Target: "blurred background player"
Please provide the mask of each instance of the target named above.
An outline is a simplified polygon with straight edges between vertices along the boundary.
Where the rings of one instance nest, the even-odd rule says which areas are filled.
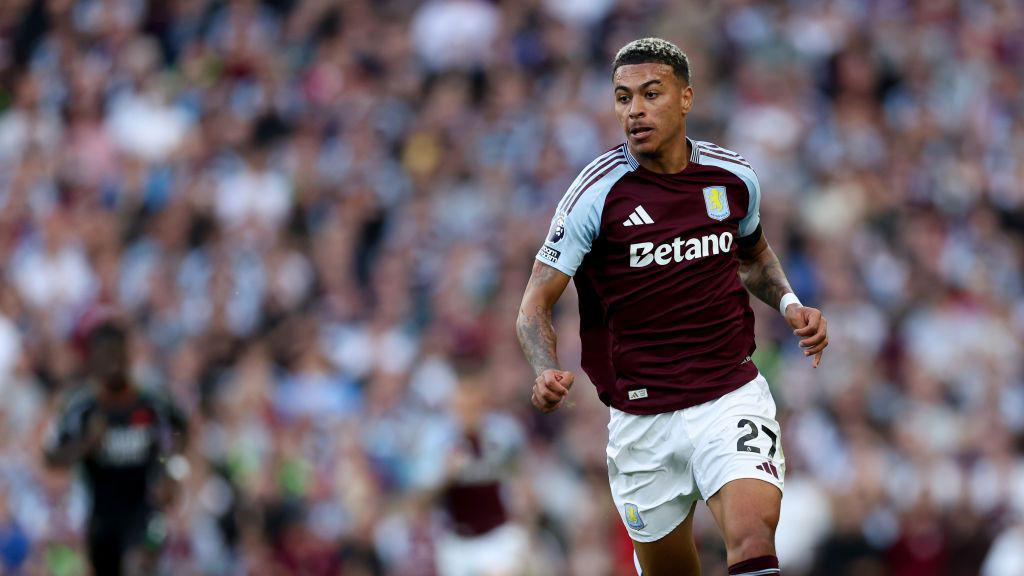
[[[45,459],[50,466],[67,467],[79,465],[91,501],[87,531],[87,544],[90,561],[97,576],[154,573],[156,557],[165,529],[160,512],[172,499],[174,487],[168,465],[179,468],[173,472],[180,477],[183,460],[180,454],[186,443],[186,423],[184,415],[167,399],[141,389],[130,379],[129,337],[123,325],[108,320],[101,323],[89,333],[86,352],[88,382],[72,392],[58,416],[51,436],[45,447]]]
[[[442,532],[436,539],[436,563],[439,576],[519,576],[527,567],[528,533],[512,519],[507,501],[524,436],[516,421],[507,414],[495,410],[488,398],[488,381],[478,367],[462,369],[452,397],[450,417],[424,431],[417,474],[419,484],[430,491],[441,511]]]

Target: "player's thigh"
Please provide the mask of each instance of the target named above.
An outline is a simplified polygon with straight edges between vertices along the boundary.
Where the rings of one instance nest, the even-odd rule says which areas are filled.
[[[713,496],[706,501],[722,532],[727,548],[728,560],[730,564],[767,555],[775,555],[774,538],[779,519],[781,505],[782,493],[776,485],[759,479],[745,478],[728,482]]]
[[[634,541],[634,548],[640,567],[640,576],[700,576],[700,564],[692,534],[693,518],[693,504],[689,511],[685,520],[663,538],[652,542],[642,542]]]
[[[123,562],[124,550],[119,540],[113,534],[89,532],[87,544],[90,563],[95,575],[105,575],[118,576],[123,573]]]

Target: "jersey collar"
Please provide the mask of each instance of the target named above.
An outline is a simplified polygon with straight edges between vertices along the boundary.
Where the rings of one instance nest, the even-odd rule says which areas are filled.
[[[622,147],[624,151],[626,159],[632,170],[636,171],[639,166],[639,162],[633,155],[629,149],[628,143],[623,143]],[[697,163],[699,154],[696,144],[688,137],[685,137],[691,151],[689,162],[693,163]]]

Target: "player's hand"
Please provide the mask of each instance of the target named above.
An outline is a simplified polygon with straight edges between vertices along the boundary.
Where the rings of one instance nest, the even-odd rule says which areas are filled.
[[[794,335],[801,337],[800,344],[805,356],[814,356],[812,367],[817,368],[820,364],[824,349],[828,346],[827,325],[827,320],[818,309],[803,306],[793,303],[786,308],[785,319],[793,330]]]
[[[572,386],[574,379],[573,372],[551,369],[546,369],[535,380],[531,401],[538,410],[544,413],[552,412],[560,407]]]
[[[98,452],[102,445],[103,439],[107,430],[108,424],[105,416],[98,411],[94,411],[89,417],[85,424],[82,446],[82,453],[88,455]]]

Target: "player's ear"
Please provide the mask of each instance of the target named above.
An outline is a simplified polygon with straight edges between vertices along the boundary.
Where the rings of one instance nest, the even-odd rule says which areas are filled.
[[[694,95],[692,87],[685,83],[680,93],[681,103],[681,110],[684,115],[688,114],[692,108]]]

